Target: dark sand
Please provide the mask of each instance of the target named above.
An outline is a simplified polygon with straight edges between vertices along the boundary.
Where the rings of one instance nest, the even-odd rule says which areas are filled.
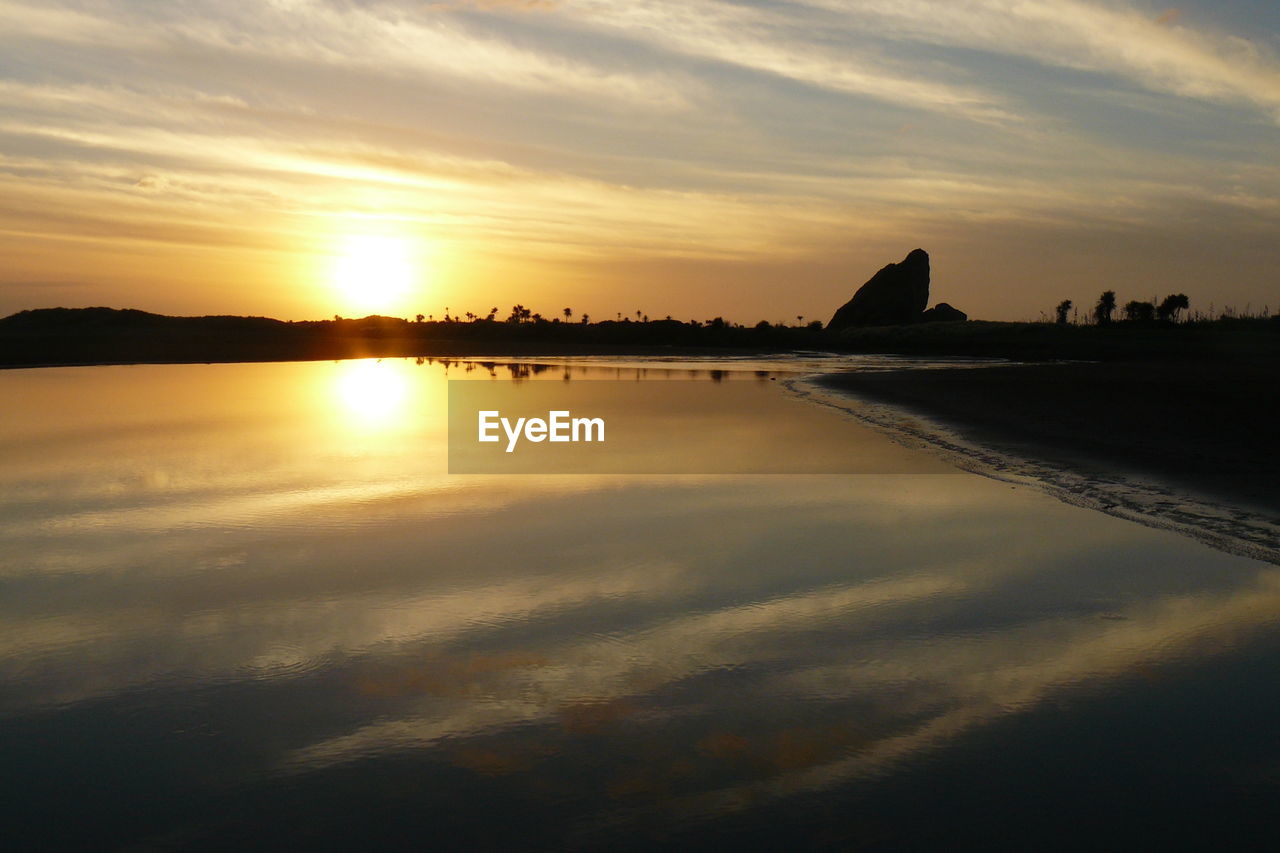
[[[1280,431],[1275,414],[1280,397],[1276,359],[1257,360],[1039,364],[953,370],[925,370],[831,375],[820,380],[825,387],[905,408],[944,424],[975,444],[1052,464],[1101,470],[1110,469],[1146,476],[1213,498],[1254,508],[1272,520],[1280,516]]]

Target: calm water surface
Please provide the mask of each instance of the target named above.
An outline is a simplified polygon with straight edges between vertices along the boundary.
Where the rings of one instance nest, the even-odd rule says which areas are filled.
[[[762,435],[822,410],[821,437],[873,454],[906,453],[880,435],[795,397],[771,380],[813,368],[802,359],[763,364],[575,362],[543,367],[387,362],[63,368],[0,373],[0,849],[483,849],[777,846],[846,849],[1244,849],[1276,841],[1274,805],[1280,790],[1280,570],[918,458],[918,474],[766,476],[451,476],[446,473],[446,378],[687,380],[754,383],[770,416],[749,425]]]

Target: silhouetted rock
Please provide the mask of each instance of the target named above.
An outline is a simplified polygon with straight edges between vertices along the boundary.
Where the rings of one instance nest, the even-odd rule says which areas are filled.
[[[944,302],[926,311],[919,317],[918,322],[950,322],[967,321],[969,315]]]
[[[888,264],[860,288],[849,301],[838,310],[827,325],[828,330],[838,330],[853,326],[881,326],[906,324],[918,321],[927,306],[930,277],[928,253],[921,249],[914,249],[902,262]]]

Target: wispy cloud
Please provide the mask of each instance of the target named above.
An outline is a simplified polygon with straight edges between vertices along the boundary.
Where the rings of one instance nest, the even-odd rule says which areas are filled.
[[[713,60],[835,91],[869,97],[903,107],[952,112],[983,120],[1012,118],[991,95],[976,89],[955,85],[935,76],[910,73],[865,50],[854,50],[824,42],[819,29],[804,26],[807,22],[794,16],[795,9],[761,7],[715,2],[695,4],[663,0],[641,3],[621,3],[610,0],[574,0],[565,7],[597,26],[606,27],[646,42],[659,49],[679,51],[693,57]]]
[[[988,245],[999,228],[1185,228],[1197,204],[1250,212],[1259,228],[1275,216],[1280,148],[1265,117],[1280,117],[1280,63],[1265,45],[1211,26],[1203,3],[1164,9],[1122,0],[758,0],[754,2],[650,0],[473,0],[346,2],[283,0],[259,4],[104,2],[68,4],[0,1],[0,178],[5,189],[0,229],[30,260],[22,279],[80,280],[73,253],[50,253],[44,270],[23,240],[90,241],[106,252],[113,235],[125,242],[316,252],[325,221],[376,216],[405,223],[469,256],[501,256],[616,270],[661,259],[793,265],[794,275],[818,281],[836,257],[869,253],[950,237]]]
[[[583,95],[671,108],[684,103],[678,87],[659,68],[637,75],[603,65],[586,62],[562,52],[538,50],[478,32],[456,17],[439,14],[412,14],[395,6],[335,4],[314,0],[286,0],[244,7],[198,2],[159,12],[149,4],[115,3],[102,14],[39,7],[5,1],[0,8],[7,17],[9,37],[84,43],[99,47],[149,48],[180,64],[173,51],[195,48],[216,53],[224,63],[256,57],[343,68],[369,68],[383,75],[427,73],[487,81],[504,87]],[[465,4],[483,9],[544,7],[517,3]]]
[[[25,39],[86,44],[101,47],[135,47],[145,43],[145,36],[136,29],[112,18],[70,8],[39,4],[14,2],[10,0],[0,0],[0,19],[4,19],[3,37],[7,40]]]
[[[1110,3],[1079,0],[1044,0],[1030,4],[1021,0],[967,0],[963,2],[937,2],[933,0],[800,0],[806,5],[840,14],[851,28],[870,29],[887,37],[983,50],[996,54],[1024,57],[1046,65],[1113,74],[1148,88],[1187,97],[1250,103],[1280,122],[1280,59],[1257,43],[1238,36],[1183,25],[1182,9],[1170,9],[1156,16],[1125,0]]]

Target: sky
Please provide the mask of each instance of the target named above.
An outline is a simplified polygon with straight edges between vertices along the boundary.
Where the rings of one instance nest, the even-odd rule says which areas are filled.
[[[175,314],[254,314],[285,318],[502,312],[517,302],[549,315],[723,317],[739,322],[825,319],[880,267],[921,246],[932,255],[932,302],[946,301],[981,319],[1035,320],[1065,298],[1087,307],[1107,288],[1123,302],[1184,291],[1195,309],[1280,310],[1280,4],[1270,0],[1198,0],[1173,6],[1142,0],[273,0],[258,2],[116,0],[0,2],[0,315],[32,307],[108,305]]]

